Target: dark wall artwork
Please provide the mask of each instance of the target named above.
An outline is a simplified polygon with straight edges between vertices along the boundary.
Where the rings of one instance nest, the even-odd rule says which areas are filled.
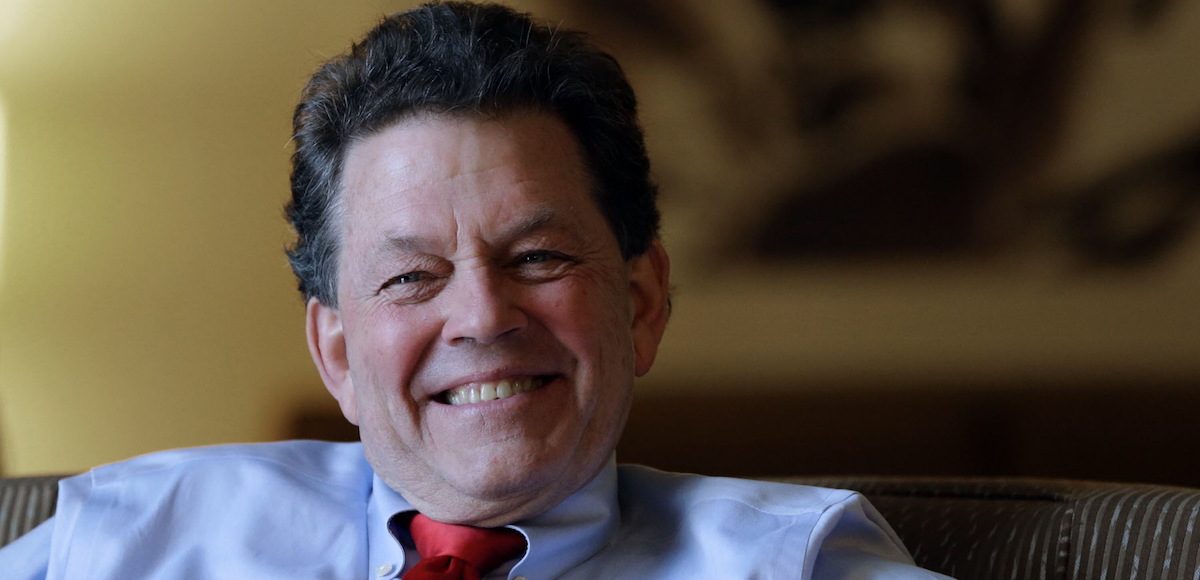
[[[756,21],[727,18],[709,3],[674,0],[659,2],[575,0],[570,4],[632,58],[649,55],[691,80],[713,101],[721,138],[748,153],[767,147],[788,148],[779,131],[790,133],[806,152],[773,166],[782,176],[767,193],[724,192],[715,215],[728,217],[722,249],[769,263],[833,260],[958,259],[1001,254],[1035,236],[1066,248],[1080,265],[1134,267],[1169,254],[1200,214],[1200,116],[1186,120],[1173,144],[1134,153],[1118,164],[1093,171],[1085,182],[1062,185],[1047,180],[1048,163],[1066,146],[1062,134],[1081,89],[1078,81],[1100,28],[1119,21],[1108,34],[1149,37],[1171,18],[1178,2],[1167,0],[1056,0],[1038,3],[986,0],[776,0],[736,3],[767,16]],[[886,54],[887,21],[917,22],[941,42],[931,56],[891,60]],[[714,29],[770,24],[757,33],[776,40],[756,55],[714,48]]]

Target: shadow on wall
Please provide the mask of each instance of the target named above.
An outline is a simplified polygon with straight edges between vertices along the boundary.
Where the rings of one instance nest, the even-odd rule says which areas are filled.
[[[996,476],[1027,476],[1140,482],[1200,486],[1200,466],[1192,458],[1200,456],[1200,423],[1194,419],[1200,404],[1200,384],[1108,385],[1052,385],[1032,383],[1020,385],[969,386],[935,385],[873,392],[862,388],[743,396],[736,395],[692,397],[651,396],[638,399],[619,449],[620,461],[647,464],[673,470],[735,475],[850,474]]]

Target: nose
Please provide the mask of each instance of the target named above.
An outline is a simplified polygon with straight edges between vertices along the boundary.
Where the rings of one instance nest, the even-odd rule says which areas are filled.
[[[445,314],[442,338],[452,344],[463,343],[490,344],[525,327],[527,323],[527,316],[517,305],[503,280],[485,267],[481,266],[466,271],[458,272],[448,287],[443,291]]]

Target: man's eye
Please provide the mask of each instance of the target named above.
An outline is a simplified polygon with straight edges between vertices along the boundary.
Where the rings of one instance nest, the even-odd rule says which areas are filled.
[[[404,273],[390,278],[380,286],[377,293],[389,301],[404,304],[413,304],[425,301],[437,294],[446,279],[428,271],[414,271]]]
[[[523,264],[535,264],[544,263],[554,259],[554,257],[551,252],[545,251],[536,251],[534,252],[529,252],[521,255],[518,260]]]
[[[519,254],[512,264],[513,272],[517,278],[532,282],[550,281],[565,275],[573,264],[578,263],[571,256],[550,250],[534,250]]]
[[[551,250],[535,250],[520,254],[517,258],[516,262],[520,265],[534,265],[554,263],[573,263],[574,261],[571,257],[563,253]]]
[[[387,288],[388,286],[410,284],[422,281],[428,278],[428,273],[424,272],[411,272],[402,274],[389,279],[383,284],[382,288]]]

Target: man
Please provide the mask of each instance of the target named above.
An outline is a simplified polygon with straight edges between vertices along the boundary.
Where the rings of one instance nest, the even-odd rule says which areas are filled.
[[[348,420],[360,427],[362,445],[298,442],[170,451],[104,467],[63,482],[56,517],[0,553],[5,578],[560,578],[938,577],[916,568],[893,533],[863,498],[849,492],[615,467],[612,453],[628,412],[634,377],[649,371],[668,318],[669,259],[657,237],[658,215],[632,92],[616,63],[575,34],[542,26],[503,7],[450,3],[430,5],[386,19],[346,55],[324,65],[311,80],[296,111],[290,218],[299,238],[289,254],[307,304],[307,338],[318,371]]]

